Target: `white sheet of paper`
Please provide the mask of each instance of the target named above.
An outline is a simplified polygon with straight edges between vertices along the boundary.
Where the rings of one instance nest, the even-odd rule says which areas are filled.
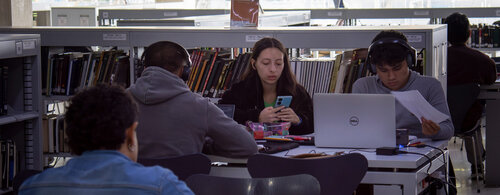
[[[419,91],[415,90],[408,91],[400,92],[393,91],[391,92],[400,103],[413,114],[414,114],[422,124],[421,118],[422,116],[428,120],[432,120],[434,122],[438,124],[443,121],[449,118],[449,116],[441,112],[428,103],[425,99],[420,93]]]

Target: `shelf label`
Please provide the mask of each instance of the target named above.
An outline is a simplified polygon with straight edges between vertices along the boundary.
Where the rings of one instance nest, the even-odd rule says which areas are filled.
[[[262,34],[260,35],[246,35],[246,42],[256,42],[261,39],[267,37],[273,37],[273,35],[271,34]]]
[[[29,49],[35,49],[36,47],[36,40],[32,39],[33,40],[24,40],[22,43],[22,48],[26,50]]]
[[[90,16],[88,15],[80,15],[80,26],[90,26]]]
[[[419,11],[414,11],[414,15],[417,16],[428,16],[429,15],[429,11],[427,10],[423,10]]]
[[[15,44],[16,50],[16,54],[18,55],[22,55],[23,50],[23,46],[22,42],[16,42]]]
[[[103,19],[108,19],[109,17],[109,13],[108,12],[104,12],[102,13],[103,17],[102,15]]]
[[[57,15],[57,26],[67,26],[68,24],[68,16],[66,15]]]
[[[178,12],[166,11],[168,12],[163,12],[163,16],[166,17],[174,17],[178,16]]]
[[[408,40],[408,42],[414,42],[412,43],[421,42],[423,41],[423,36],[421,35],[406,35],[406,36]]]
[[[331,11],[327,12],[327,15],[331,17],[340,17],[344,14],[343,13],[342,11]]]
[[[103,36],[103,40],[106,41],[126,41],[127,39],[127,34],[123,33],[104,33]]]

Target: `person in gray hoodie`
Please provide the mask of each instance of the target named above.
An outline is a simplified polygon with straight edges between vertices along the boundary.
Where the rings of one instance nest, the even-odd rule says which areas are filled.
[[[214,141],[208,150],[214,152],[214,154],[229,157],[247,157],[257,153],[257,146],[252,136],[244,127],[225,115],[218,107],[202,96],[191,92],[181,77],[188,75],[188,69],[191,63],[188,52],[181,46],[173,42],[165,41],[160,41],[149,46],[142,55],[141,60],[145,68],[141,75],[136,82],[129,87],[129,91],[138,103],[139,111],[139,123],[137,129],[137,138],[140,143],[139,150],[139,158],[157,158],[172,157],[197,153],[201,153],[206,139]]]
[[[416,72],[409,69],[410,66],[414,66],[416,62],[416,54],[415,49],[408,45],[406,37],[400,32],[391,30],[380,32],[373,40],[368,52],[366,63],[369,69],[378,75],[358,79],[353,85],[353,93],[389,94],[393,91],[401,91],[418,90],[427,101],[435,108],[446,115],[450,116],[447,103],[443,89],[439,81],[433,77],[423,76]],[[396,100],[396,127],[399,129],[407,129],[410,135],[435,139],[450,139],[454,133],[454,128],[450,117],[439,124],[421,117],[422,124],[417,118],[398,102]]]

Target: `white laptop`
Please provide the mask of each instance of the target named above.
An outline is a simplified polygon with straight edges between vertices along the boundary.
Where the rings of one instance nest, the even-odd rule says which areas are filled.
[[[348,94],[316,93],[313,97],[315,140],[315,146],[320,147],[360,148],[396,147],[395,100],[392,94]]]

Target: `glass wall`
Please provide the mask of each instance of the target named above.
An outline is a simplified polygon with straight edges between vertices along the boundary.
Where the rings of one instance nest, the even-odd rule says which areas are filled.
[[[477,7],[500,7],[500,0],[260,0],[261,7],[265,10],[274,9],[330,9],[339,7],[339,4],[345,8],[360,9],[395,8],[432,8]],[[162,9],[230,9],[231,0],[33,0],[33,10],[48,10],[52,7],[94,7],[108,9],[118,8],[119,9]],[[336,19],[311,19],[310,25],[317,26],[340,25],[418,25],[431,23],[429,19],[409,19],[352,19],[348,21],[340,21]],[[483,18],[470,18],[471,23],[476,24],[484,23],[491,24],[500,19],[498,16]]]
[[[336,8],[341,1],[345,8],[365,8],[369,9],[376,8],[440,8],[463,7],[500,7],[500,0],[260,0],[261,6],[265,9],[301,9],[324,8]],[[33,0],[34,10],[49,9],[53,6],[61,7],[68,6],[92,6],[97,7],[124,6],[138,8],[173,8],[196,9],[229,9],[230,5],[230,0]]]

